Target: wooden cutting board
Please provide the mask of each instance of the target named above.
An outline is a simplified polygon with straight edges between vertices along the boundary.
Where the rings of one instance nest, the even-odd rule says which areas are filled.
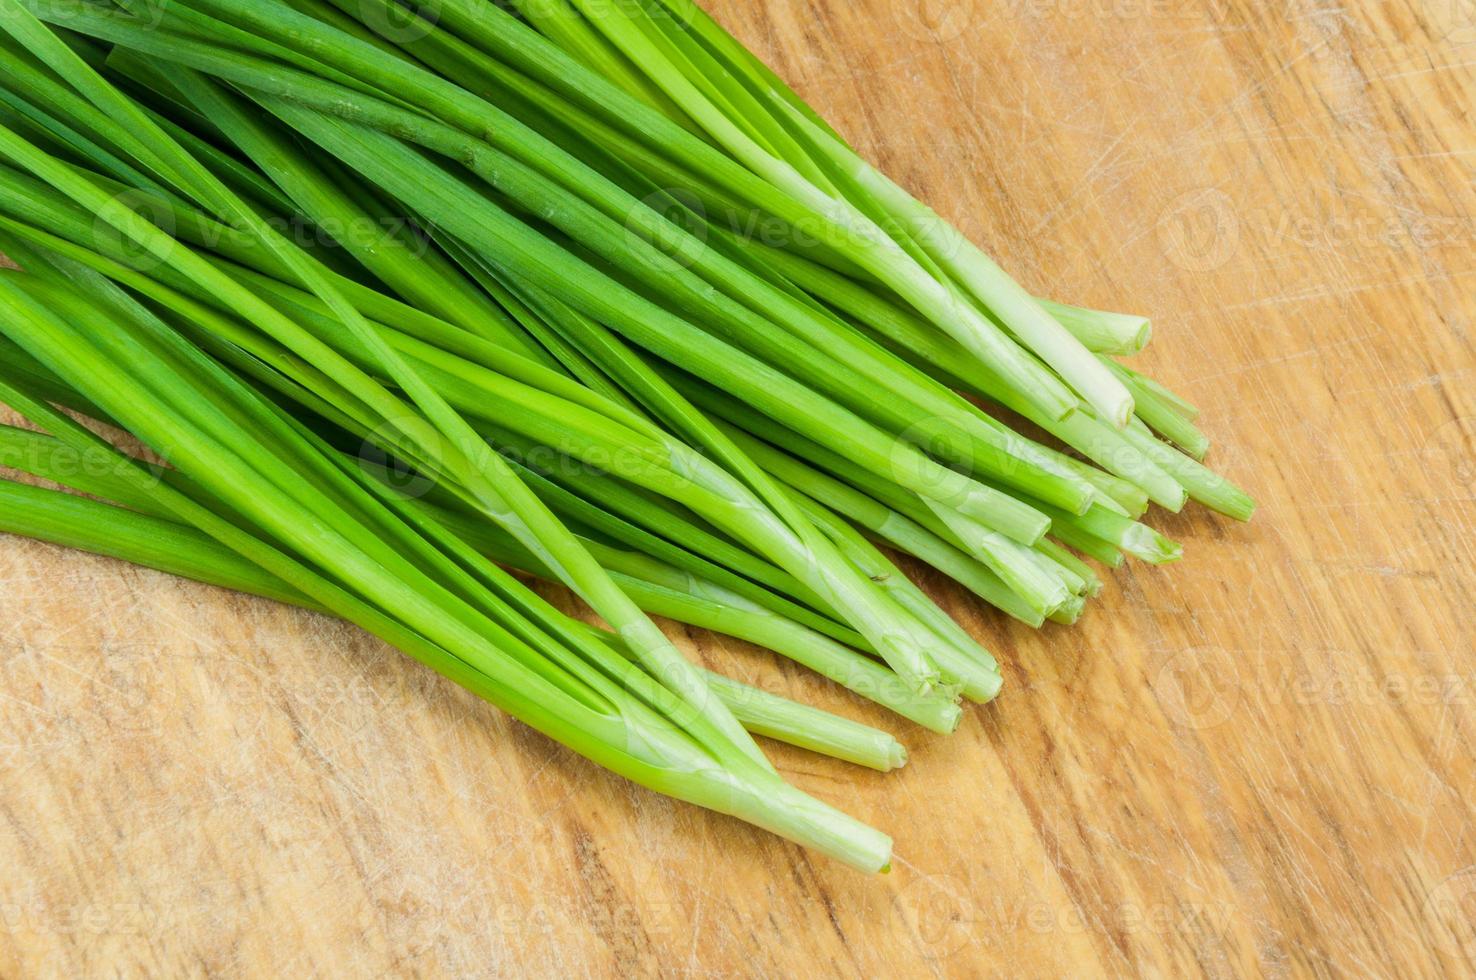
[[[704,661],[900,734],[913,753],[906,770],[884,776],[776,748],[778,764],[798,784],[896,835],[892,874],[869,879],[739,824],[629,787],[342,624],[16,538],[0,538],[0,976],[139,974],[720,975],[1376,974],[1410,976],[1471,970],[1476,959],[1476,845],[1468,803],[1473,793],[1476,371],[1472,371],[1476,18],[1467,0],[1254,3],[1249,0],[712,0],[715,13],[892,174],[988,246],[1032,289],[1073,302],[1152,313],[1157,338],[1137,363],[1202,406],[1215,462],[1263,503],[1249,527],[1191,509],[1154,520],[1186,546],[1180,565],[1122,569],[1079,626],[1034,632],[1008,623],[935,576],[925,584],[1006,663],[1007,692],[949,739],[927,735],[742,644],[694,631],[677,633]]]

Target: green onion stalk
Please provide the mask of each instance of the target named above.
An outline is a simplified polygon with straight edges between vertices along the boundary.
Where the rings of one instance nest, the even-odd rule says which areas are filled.
[[[959,724],[958,695],[986,702],[1002,685],[997,660],[902,573],[891,553],[908,554],[953,578],[982,601],[1027,624],[1074,623],[1105,585],[1096,565],[1176,562],[1183,548],[1148,526],[1150,505],[1178,512],[1191,500],[1240,520],[1255,510],[1250,495],[1209,468],[1210,441],[1191,402],[1123,362],[1150,341],[1148,318],[1063,304],[1028,293],[982,250],[869,163],[765,65],[689,0],[441,0],[433,20],[395,0],[0,1],[0,247],[26,271],[0,275],[0,374],[5,398],[51,436],[0,429],[0,458],[55,480],[60,453],[109,453],[110,475],[72,475],[70,484],[127,510],[13,489],[12,529],[327,612],[357,623],[609,768],[664,792],[746,818],[865,867],[885,864],[882,839],[851,821],[820,831],[829,811],[783,784],[750,736],[762,732],[881,768],[899,759],[890,742],[702,672],[649,619],[661,615],[763,644],[936,732]],[[101,444],[51,404],[122,426],[172,462],[154,470]],[[552,610],[507,569],[569,585],[612,628],[598,632]]]
[[[188,524],[331,611],[356,622],[506,710],[614,770],[653,788],[743,818],[873,871],[887,865],[887,838],[801,794],[731,741],[682,695],[607,644],[594,642],[548,616],[525,616],[497,590],[517,591],[512,579],[478,579],[494,566],[461,564],[403,523],[322,453],[296,425],[249,388],[119,295],[107,310],[97,296],[84,297],[60,281],[24,274],[0,275],[6,335],[54,372],[80,389],[157,451],[163,451],[198,492],[188,495],[134,462],[117,471]],[[101,440],[45,403],[4,382],[0,397],[78,452],[101,452]]]
[[[317,612],[327,612],[318,603],[194,528],[112,504],[7,480],[0,480],[0,530],[121,560],[197,581],[281,602]],[[750,732],[886,773],[905,764],[907,755],[905,748],[890,734],[711,672],[705,672],[708,683]],[[572,622],[568,624],[623,653],[620,640],[612,633]]]

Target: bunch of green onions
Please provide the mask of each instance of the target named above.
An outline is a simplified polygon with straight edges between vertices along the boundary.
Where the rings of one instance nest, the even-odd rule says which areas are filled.
[[[871,167],[748,51],[687,0],[439,0],[433,20],[392,0],[173,0],[169,4],[0,0],[0,249],[24,270],[0,274],[0,398],[47,434],[0,427],[0,462],[102,499],[0,483],[0,527],[342,616],[599,763],[651,788],[745,819],[870,871],[888,864],[888,838],[788,786],[749,736],[753,731],[885,771],[906,760],[892,736],[696,669],[649,619],[656,614],[763,644],[928,729],[947,734],[960,723],[959,697],[987,702],[1002,686],[997,661],[900,571],[882,546],[933,566],[1008,615],[1033,625],[1074,622],[1104,584],[1089,562],[1175,561],[1181,548],[1140,521],[1151,502],[1178,511],[1191,498],[1237,519],[1251,516],[1251,499],[1202,465],[1208,446],[1188,402],[1117,361],[1147,344],[1147,320],[1035,299],[941,219]],[[600,631],[560,614],[504,568],[567,584],[611,627]],[[157,469],[117,450],[74,419],[78,413],[125,429],[169,463]],[[1014,417],[1045,433],[1048,444],[1016,431]],[[67,465],[78,454],[96,454],[104,467]]]

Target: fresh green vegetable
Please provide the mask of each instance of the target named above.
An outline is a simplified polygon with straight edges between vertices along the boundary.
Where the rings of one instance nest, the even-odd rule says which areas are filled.
[[[885,770],[906,758],[891,737],[721,679],[688,662],[648,617],[657,614],[761,644],[937,733],[960,723],[959,697],[988,702],[1003,685],[998,661],[903,573],[883,546],[928,563],[998,610],[1033,626],[1075,623],[1107,584],[1092,563],[1175,562],[1183,548],[1151,528],[1151,503],[1176,512],[1192,499],[1240,520],[1253,513],[1249,495],[1205,466],[1211,444],[1188,401],[1118,360],[1145,348],[1149,320],[1046,300],[1024,290],[987,254],[871,165],[778,77],[689,0],[439,0],[433,12],[389,0],[0,0],[0,248],[25,271],[0,273],[0,398],[51,435],[0,427],[0,461],[114,502],[115,506],[0,484],[9,528],[321,610],[351,620],[610,769],[660,791],[738,816],[870,870],[886,865],[889,841],[785,784],[749,736],[756,731]],[[559,614],[508,569],[567,584],[611,625],[606,633]],[[52,404],[118,425],[169,460],[148,468],[93,436]]]
[[[198,581],[324,612],[319,604],[193,528],[80,497],[7,481],[0,481],[0,530],[120,559]],[[905,764],[907,751],[891,735],[707,671],[705,677],[715,692],[750,731],[885,772]],[[592,631],[599,641],[621,652],[618,637],[603,631]],[[571,629],[585,628],[571,622]]]

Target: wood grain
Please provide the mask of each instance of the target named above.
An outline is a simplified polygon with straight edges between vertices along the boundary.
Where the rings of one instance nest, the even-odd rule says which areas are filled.
[[[1067,300],[1152,313],[1158,329],[1143,368],[1202,404],[1215,464],[1251,488],[1263,509],[1248,528],[1194,510],[1156,522],[1187,545],[1181,565],[1126,568],[1076,629],[1017,629],[936,578],[926,584],[1007,663],[1007,693],[948,739],[925,735],[753,649],[693,631],[683,640],[709,662],[899,732],[913,751],[908,768],[886,777],[776,749],[778,763],[800,785],[896,835],[898,859],[889,877],[865,878],[731,821],[628,787],[339,623],[15,538],[0,539],[0,975],[809,975],[1452,975],[1476,968],[1476,849],[1468,803],[1473,795],[1476,372],[1472,360],[1476,18],[1463,0],[1253,3],[1248,0],[712,0],[713,11],[893,174],[986,244],[1030,287]]]

